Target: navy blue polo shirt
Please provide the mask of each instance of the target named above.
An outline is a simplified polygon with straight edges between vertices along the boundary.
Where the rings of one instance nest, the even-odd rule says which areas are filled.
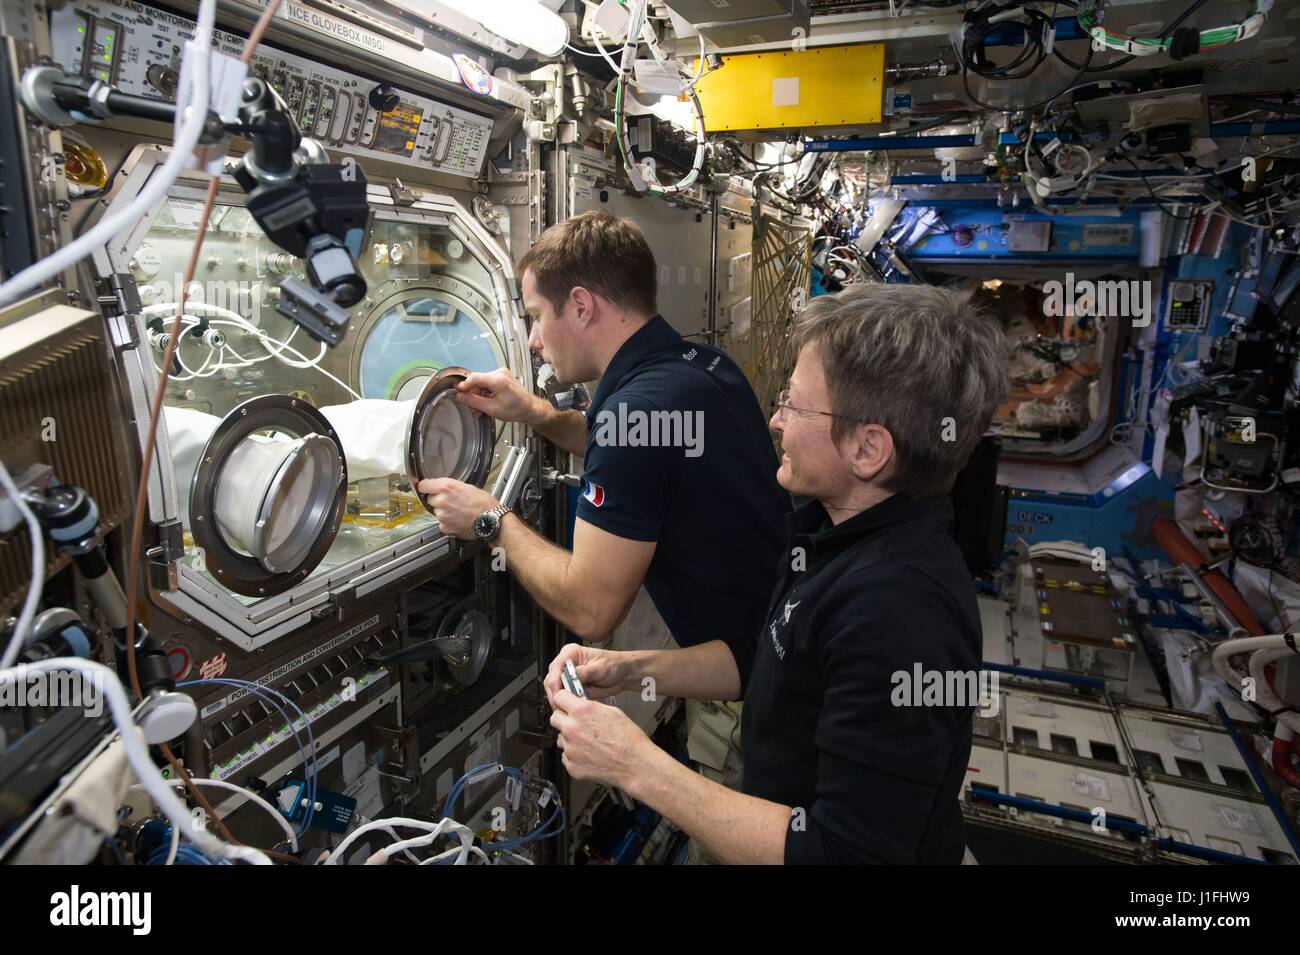
[[[618,537],[658,543],[643,584],[679,646],[691,646],[717,639],[726,640],[739,660],[749,660],[783,561],[789,497],[776,481],[778,462],[765,419],[752,389],[735,363],[721,350],[686,341],[659,315],[637,330],[618,350],[602,377],[589,410],[584,480],[577,517]]]

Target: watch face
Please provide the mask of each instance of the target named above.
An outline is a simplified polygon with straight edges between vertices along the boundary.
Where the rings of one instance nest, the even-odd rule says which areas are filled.
[[[485,513],[476,518],[474,525],[475,533],[480,539],[485,540],[492,538],[495,534],[500,520],[493,514],[489,513]]]

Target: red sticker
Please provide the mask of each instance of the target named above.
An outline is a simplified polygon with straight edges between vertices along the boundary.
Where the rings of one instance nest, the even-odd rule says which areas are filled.
[[[205,661],[200,665],[199,672],[201,679],[212,679],[221,676],[227,670],[227,657],[225,653],[221,653],[212,657]]]

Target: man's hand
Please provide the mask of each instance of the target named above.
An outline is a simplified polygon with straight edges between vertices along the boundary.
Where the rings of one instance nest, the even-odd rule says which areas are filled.
[[[474,523],[476,519],[499,503],[490,493],[472,485],[449,478],[431,478],[418,482],[417,492],[426,496],[443,533],[464,540],[475,540]]]
[[[570,643],[563,646],[550,665],[544,681],[548,701],[554,706],[554,695],[563,689],[561,675],[565,662],[571,660],[588,697],[599,700],[613,696],[626,688],[625,684],[632,676],[628,652],[604,650],[588,647],[578,643]]]
[[[487,414],[497,420],[535,425],[544,413],[546,406],[544,400],[528,393],[508,369],[500,368],[495,371],[472,373],[458,385],[456,399],[477,412]]]
[[[549,722],[560,734],[557,743],[562,752],[562,762],[570,776],[578,780],[590,779],[627,791],[639,767],[646,765],[657,748],[642,731],[619,708],[588,699],[581,699],[561,688],[551,699],[555,709]]]

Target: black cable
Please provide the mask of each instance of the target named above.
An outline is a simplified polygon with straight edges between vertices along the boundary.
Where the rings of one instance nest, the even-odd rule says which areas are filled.
[[[1091,58],[1090,54],[1085,60],[1085,64],[1079,64],[1066,55],[1057,42],[1053,44],[1052,55],[1071,69],[1079,70],[1081,73]],[[1051,18],[1054,25],[1056,18],[1056,12],[1058,4],[1063,4],[1076,13],[1076,24],[1078,4],[1075,0],[1055,0]],[[1088,41],[1089,53],[1093,52],[1091,48],[1091,37],[1085,37]]]
[[[1146,174],[1130,156],[1122,156],[1136,171],[1150,194],[1164,212],[1172,218],[1182,221],[1188,221],[1194,218],[1196,214],[1185,215],[1179,215],[1166,206],[1164,200],[1156,192]]]
[[[1043,41],[1047,31],[1055,28],[1053,22],[1046,13],[1028,6],[1018,7],[1014,4],[998,4],[966,17],[961,34],[960,56],[964,73],[972,72],[986,79],[1011,80],[1028,78],[1048,56]],[[1022,31],[1024,42],[1018,53],[1006,64],[995,64],[987,55],[986,40],[990,34],[1006,27],[1017,27]],[[1015,18],[1003,19],[994,22],[994,18],[1013,11],[1019,15]]]
[[[1080,77],[1086,70],[1091,57],[1087,56],[1083,64],[1076,63],[1065,54],[1059,44],[1053,44],[1053,55],[1068,67],[1079,71]],[[1077,22],[1077,10],[1078,4],[1072,0],[1060,0],[1076,12],[1076,24]],[[1093,52],[1090,37],[1087,37],[1089,55]]]
[[[772,171],[760,171],[754,178],[753,183],[756,202],[763,202],[758,189],[766,189],[774,198],[782,200],[781,202],[773,201],[772,205],[792,214],[798,214],[798,209],[793,200],[780,191],[770,185],[762,184],[766,177],[771,177]]]
[[[1208,0],[1195,0],[1188,8],[1158,34],[1159,39],[1166,38],[1189,17],[1203,6]],[[1105,72],[1125,65],[1138,57],[1132,54],[1126,54],[1118,60],[1089,70],[1087,72]],[[1097,13],[1100,13],[1100,6]]]
[[[966,119],[968,114],[945,115],[939,116],[906,127],[888,130],[880,136],[910,136],[943,125],[963,123]]]
[[[976,105],[991,111],[1007,113],[1035,110],[1054,101],[1076,84],[1086,70],[1093,57],[1094,53],[1090,45],[1086,58],[1075,74],[1061,90],[1047,98],[1031,104],[1025,104],[1014,106],[995,106],[984,102],[976,98],[970,89],[968,72],[963,68],[962,73],[962,80],[963,88],[968,98]]]
[[[1300,105],[1277,103],[1252,97],[1233,94],[1213,96],[1210,99],[1222,100],[1273,112],[1282,115],[1300,116]]]
[[[990,111],[1008,113],[1035,109],[1049,104],[1074,86],[1090,66],[1095,52],[1090,44],[1083,64],[1075,64],[1053,43],[1053,55],[1077,72],[1055,95],[1035,103],[1001,107],[992,105],[976,98],[971,89],[968,76],[971,72],[986,79],[1024,79],[1033,73],[1048,56],[1043,45],[1046,30],[1055,30],[1055,17],[1029,7],[1017,7],[1013,4],[1003,4],[986,9],[977,15],[968,14],[958,55],[964,93],[974,104]],[[1010,24],[1020,27],[1024,36],[1024,48],[1012,62],[1001,66],[992,65],[987,59],[984,48],[986,38],[992,30]],[[1026,19],[1018,21],[1003,21],[993,25],[988,22],[989,18],[1009,10],[1019,10]],[[1053,14],[1060,4],[1077,11],[1077,0],[1053,0]]]
[[[801,162],[804,157],[803,155],[773,163],[756,160],[744,153],[736,142],[728,140],[722,143],[738,157],[753,167],[761,169],[773,169]]]

